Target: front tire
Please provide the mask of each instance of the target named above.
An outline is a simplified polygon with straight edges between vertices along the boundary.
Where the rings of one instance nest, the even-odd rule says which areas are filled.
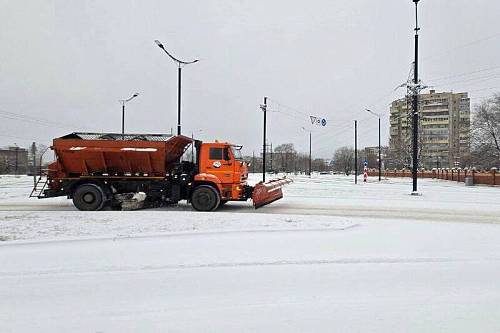
[[[103,208],[105,202],[105,198],[104,191],[98,185],[94,184],[85,184],[78,186],[73,195],[73,202],[76,208],[82,211],[95,211],[99,210]]]
[[[192,194],[191,199],[191,203],[194,209],[198,211],[212,211],[216,209],[219,205],[221,201],[219,193],[211,186],[205,185],[201,185],[196,187]]]

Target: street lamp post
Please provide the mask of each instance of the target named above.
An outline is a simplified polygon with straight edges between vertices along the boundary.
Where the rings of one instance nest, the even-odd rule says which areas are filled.
[[[418,26],[418,4],[419,0],[412,0],[415,4],[415,21],[414,54],[415,59],[414,62],[414,81],[413,79],[414,89],[412,103],[412,113],[413,111],[412,120],[413,129],[412,160],[412,184],[413,182],[412,194],[418,194],[417,190],[418,154],[418,123],[419,119],[418,114],[418,96],[419,92],[418,67],[418,32],[420,29]]]
[[[200,60],[196,59],[192,61],[183,61],[174,57],[173,55],[166,50],[164,46],[159,40],[155,40],[155,42],[159,48],[163,50],[178,66],[178,101],[177,128],[177,135],[181,135],[181,74],[182,66],[191,64],[195,63],[199,61]]]
[[[378,114],[368,109],[366,109],[366,111],[378,117],[378,167],[379,171],[378,173],[379,183],[381,180],[381,170],[382,166],[381,153],[381,118],[380,114]]]
[[[124,137],[125,121],[125,104],[140,95],[138,94],[140,93],[134,93],[130,98],[118,101],[122,103],[122,140],[124,140],[125,136]]]
[[[354,156],[355,174],[355,184],[357,184],[358,168],[358,158],[357,139],[357,120],[354,120]]]

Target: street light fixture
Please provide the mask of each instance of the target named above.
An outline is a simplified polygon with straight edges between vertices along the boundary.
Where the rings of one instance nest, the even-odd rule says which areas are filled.
[[[381,180],[381,168],[382,164],[381,155],[381,115],[372,111],[369,109],[364,109],[368,112],[377,117],[378,117],[378,165],[379,173],[378,171],[379,183]]]
[[[196,59],[192,61],[185,61],[178,59],[166,50],[164,46],[159,40],[155,40],[156,45],[166,53],[178,66],[178,106],[177,129],[177,134],[181,136],[181,72],[182,66],[191,64],[195,63],[199,61],[199,59]]]
[[[312,131],[305,128],[306,127],[301,127],[304,131],[309,132],[309,173],[309,177],[311,177],[312,171]]]
[[[125,117],[125,104],[135,98],[139,96],[139,93],[135,92],[132,96],[127,99],[120,100],[118,101],[122,103],[122,139],[123,141],[125,137],[124,134],[124,129],[125,125],[124,121]]]

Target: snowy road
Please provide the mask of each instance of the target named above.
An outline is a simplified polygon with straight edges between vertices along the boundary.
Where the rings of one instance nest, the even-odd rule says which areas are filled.
[[[494,332],[500,330],[500,289],[498,285],[500,274],[500,238],[497,225],[410,222],[400,225],[390,222],[380,222],[343,230],[315,231],[258,231],[197,233],[116,239],[23,243],[0,246],[0,319],[5,332],[60,331],[83,332],[157,332],[231,332],[254,331],[283,332],[354,332],[358,331],[453,332]]]
[[[158,332],[391,332],[496,332],[500,331],[500,188],[468,187],[456,183],[428,180],[421,182],[422,197],[408,196],[409,180],[392,180],[355,186],[345,177],[312,178],[299,178],[286,189],[285,198],[255,212],[248,203],[232,204],[215,213],[198,213],[185,206],[129,212],[78,212],[65,199],[31,200],[24,198],[30,181],[26,179],[0,179],[0,239],[6,241],[0,243],[0,319],[2,332]]]
[[[445,221],[467,222],[500,223],[500,188],[483,186],[465,187],[463,183],[426,179],[420,180],[419,186],[422,196],[415,197],[409,195],[411,188],[411,180],[407,178],[384,180],[381,184],[372,178],[369,183],[360,183],[354,187],[352,178],[339,176],[317,176],[312,179],[303,176],[293,177],[296,182],[284,188],[285,198],[257,211],[261,214],[290,214],[351,217],[367,217]],[[0,212],[13,211],[76,211],[71,201],[64,198],[58,198],[39,200],[26,198],[32,185],[32,179],[25,177],[20,180],[7,179],[4,185],[0,182]],[[249,202],[234,202],[220,209],[219,212],[236,213],[255,213]],[[155,210],[174,212],[180,211],[193,213],[191,207],[182,203],[175,207],[169,207]],[[259,175],[253,175],[253,181],[259,180]]]

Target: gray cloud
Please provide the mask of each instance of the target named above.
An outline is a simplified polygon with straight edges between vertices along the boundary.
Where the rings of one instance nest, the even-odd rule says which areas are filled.
[[[315,128],[313,136],[315,155],[329,157],[335,147],[352,143],[352,119],[360,120],[360,146],[377,144],[376,120],[362,110],[367,106],[387,115],[390,100],[404,95],[403,91],[393,91],[394,87],[406,79],[413,56],[413,4],[410,0],[362,1],[235,1],[61,1],[3,1],[0,7],[0,145],[17,144],[26,145],[33,140],[49,142],[51,138],[76,130],[120,131],[120,105],[118,101],[137,91],[142,95],[127,105],[126,127],[129,132],[169,132],[176,124],[176,66],[154,45],[154,39],[160,39],[170,51],[181,58],[200,58],[201,62],[186,67],[183,73],[183,128],[186,135],[197,130],[203,140],[221,139],[244,144],[248,154],[260,151],[262,117],[258,107],[264,95],[271,98],[269,116],[269,138],[273,143],[292,142],[301,150],[307,150],[307,134],[299,128],[308,125],[308,113],[326,117],[329,122],[326,128]],[[473,102],[500,89],[499,68],[486,71],[478,80],[462,81],[462,77],[430,81],[426,80],[499,66],[500,32],[496,26],[500,3],[493,1],[437,1],[421,0],[421,75],[426,84],[436,84],[436,90],[471,91]],[[386,120],[382,137],[387,138],[388,124]],[[6,117],[9,111],[26,117]]]

